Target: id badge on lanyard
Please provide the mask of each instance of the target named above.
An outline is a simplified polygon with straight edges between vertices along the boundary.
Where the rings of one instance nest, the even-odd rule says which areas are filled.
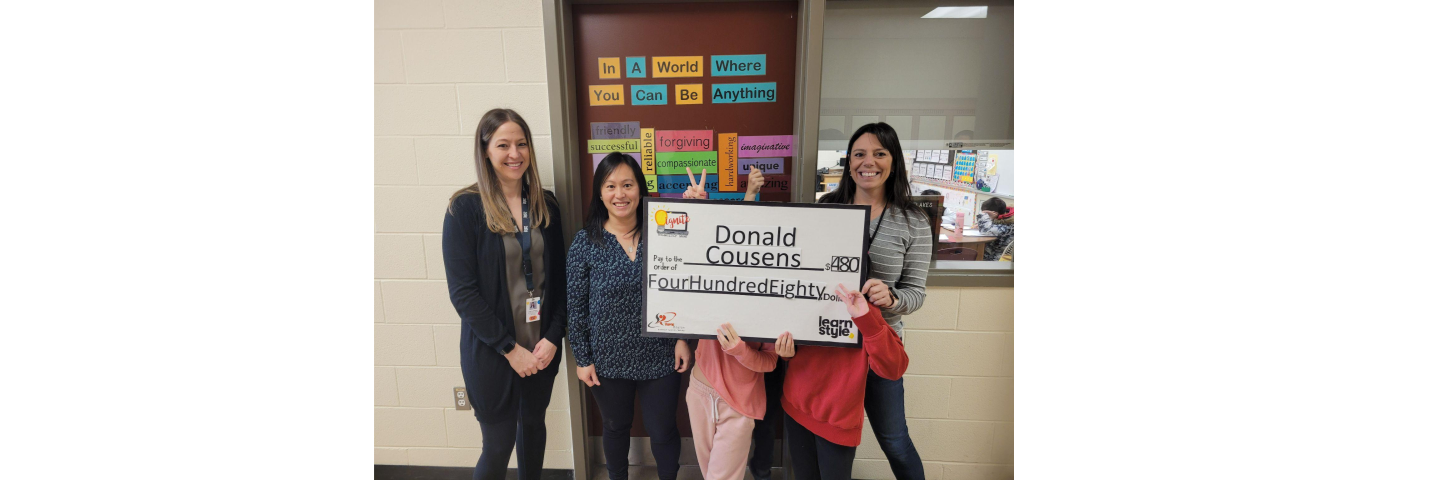
[[[532,296],[526,299],[526,322],[529,323],[538,322],[540,319],[540,314],[541,298]]]

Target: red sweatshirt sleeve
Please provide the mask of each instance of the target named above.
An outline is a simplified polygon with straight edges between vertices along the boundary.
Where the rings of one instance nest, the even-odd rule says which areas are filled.
[[[881,377],[891,380],[897,380],[901,378],[908,366],[908,357],[898,336],[879,313],[879,308],[871,303],[868,312],[864,315],[853,319],[858,329],[864,337],[863,346],[868,355],[869,368]]]
[[[741,342],[725,352],[733,356],[745,367],[756,372],[769,372],[775,369],[778,356],[775,352],[773,343],[766,343],[761,345],[758,351],[747,342]]]

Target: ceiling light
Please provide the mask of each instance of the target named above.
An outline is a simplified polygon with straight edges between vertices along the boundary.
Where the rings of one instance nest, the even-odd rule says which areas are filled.
[[[988,7],[984,6],[976,7],[938,7],[921,17],[923,18],[986,18]]]

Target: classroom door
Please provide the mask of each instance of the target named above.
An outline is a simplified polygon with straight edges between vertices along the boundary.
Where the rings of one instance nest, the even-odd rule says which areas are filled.
[[[706,188],[714,199],[739,199],[747,189],[746,167],[763,164],[767,180],[759,199],[765,201],[789,201],[797,173],[793,141],[798,14],[799,2],[755,2],[600,4],[573,5],[572,15],[577,124],[582,141],[578,152],[571,152],[581,174],[583,212],[589,212],[596,163],[612,150],[629,153],[641,164],[653,196],[679,196],[689,183],[682,167],[690,165],[698,177],[702,169],[708,172]],[[602,435],[600,414],[588,388],[582,386],[588,416],[586,436],[595,439]],[[676,422],[684,438],[692,436],[682,388]],[[637,409],[631,436],[647,437]],[[688,371],[681,382],[688,386]]]

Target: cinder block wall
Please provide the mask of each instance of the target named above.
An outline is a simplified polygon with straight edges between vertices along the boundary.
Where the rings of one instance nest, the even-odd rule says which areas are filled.
[[[928,289],[925,304],[917,313],[906,317],[906,351],[911,360],[905,378],[907,424],[929,479],[958,480],[992,480],[1013,478],[1014,318],[1013,288],[947,288],[933,287]],[[862,479],[894,479],[893,475],[868,423],[868,418],[857,453],[853,476]]]
[[[480,116],[490,108],[507,107],[517,110],[530,124],[542,185],[554,189],[540,1],[408,0],[376,0],[375,9],[375,463],[473,467],[480,453],[481,435],[472,411],[455,411],[451,397],[452,387],[463,386],[459,365],[459,318],[449,303],[440,248],[444,209],[452,192],[474,182],[473,135]],[[565,389],[568,376],[561,372],[548,416],[546,468],[572,468],[569,421]]]
[[[543,186],[554,189],[540,1],[536,0],[377,0],[375,34],[375,463],[473,467],[481,447],[479,427],[470,411],[455,411],[450,396],[453,387],[463,385],[458,366],[459,319],[448,302],[439,248],[443,211],[451,192],[473,182],[472,151],[474,129],[481,114],[493,107],[515,108],[530,122]],[[908,422],[930,479],[1010,479],[1013,468],[1013,288],[931,288],[924,309],[907,319],[907,347],[912,363],[906,378]],[[561,371],[548,416],[547,468],[572,468],[567,390],[569,372]],[[854,469],[856,478],[893,478],[867,426]]]

